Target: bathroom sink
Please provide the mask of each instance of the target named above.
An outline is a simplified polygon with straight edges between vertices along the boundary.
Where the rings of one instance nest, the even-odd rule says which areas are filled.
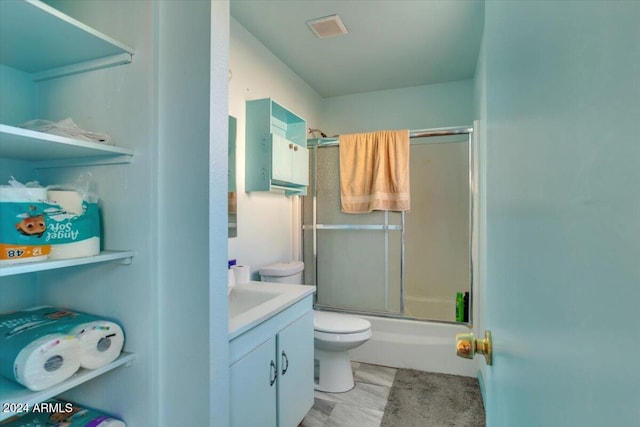
[[[238,316],[280,295],[282,293],[266,290],[259,290],[240,286],[236,286],[232,290],[228,297],[229,307],[229,317],[230,319]]]
[[[256,326],[278,313],[316,291],[315,286],[284,284],[280,283],[258,282],[251,282],[239,284],[233,288],[228,296],[229,328],[229,340]]]

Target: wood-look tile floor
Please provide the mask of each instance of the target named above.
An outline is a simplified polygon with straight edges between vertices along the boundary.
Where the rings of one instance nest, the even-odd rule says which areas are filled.
[[[315,404],[303,420],[299,427],[379,427],[383,416],[389,392],[397,369],[386,367],[355,362],[352,363],[355,385],[354,389],[344,393],[327,393],[315,391]]]
[[[354,362],[352,366],[354,374],[355,387],[346,393],[326,393],[316,391],[314,405],[298,427],[380,427],[383,421],[385,426],[402,427],[413,427],[472,426],[477,427],[484,426],[484,414],[479,387],[471,384],[475,379],[452,375],[428,373],[420,371],[400,370],[393,368]],[[407,379],[407,375],[414,375],[411,379],[419,377],[420,388]],[[390,405],[388,402],[394,379],[397,383]],[[398,412],[398,393],[406,393],[401,399],[402,409]],[[429,393],[429,404],[425,405],[423,401],[425,392]],[[385,407],[389,413],[385,416]],[[438,388],[433,390],[434,383]]]

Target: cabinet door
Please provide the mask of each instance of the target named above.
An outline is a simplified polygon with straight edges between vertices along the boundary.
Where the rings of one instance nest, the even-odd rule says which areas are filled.
[[[279,382],[278,389],[278,427],[294,427],[298,425],[314,404],[314,391],[313,366],[314,362],[313,321],[313,312],[309,311],[303,316],[282,330],[278,335]]]
[[[235,427],[246,427],[251,426],[276,427],[276,387],[277,363],[275,359],[276,345],[276,338],[273,337],[233,364],[230,369],[230,426]]]
[[[275,134],[272,134],[272,179],[275,180],[285,182],[291,182],[292,178],[293,149],[289,147],[295,144]]]
[[[292,173],[291,182],[294,184],[308,186],[309,170],[309,158],[308,149],[301,146],[295,145],[293,150]]]

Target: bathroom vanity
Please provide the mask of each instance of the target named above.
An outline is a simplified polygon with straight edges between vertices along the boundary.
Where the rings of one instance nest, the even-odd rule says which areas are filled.
[[[230,411],[230,424],[234,427],[256,426],[273,427],[296,427],[312,406],[314,399],[314,356],[312,300],[315,286],[276,284],[264,282],[249,282],[235,286],[229,297]]]

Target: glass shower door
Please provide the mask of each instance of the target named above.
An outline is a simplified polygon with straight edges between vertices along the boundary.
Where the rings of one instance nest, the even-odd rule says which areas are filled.
[[[317,287],[317,305],[322,307],[365,311],[369,312],[400,313],[402,219],[399,213],[374,212],[367,214],[345,214],[340,211],[340,192],[338,168],[338,146],[311,150],[311,174],[309,194],[304,201],[304,224],[316,224],[315,228],[306,226],[304,231],[306,283],[315,283]],[[315,179],[317,175],[322,176],[322,180]]]
[[[411,143],[410,175],[411,183],[411,211],[406,213],[376,211],[366,214],[346,214],[340,211],[339,146],[311,146],[309,191],[303,200],[305,283],[317,285],[317,305],[321,308],[420,320],[433,320],[447,322],[469,322],[471,317],[473,197],[472,186],[472,146],[468,136],[454,136],[444,140],[415,138]]]

